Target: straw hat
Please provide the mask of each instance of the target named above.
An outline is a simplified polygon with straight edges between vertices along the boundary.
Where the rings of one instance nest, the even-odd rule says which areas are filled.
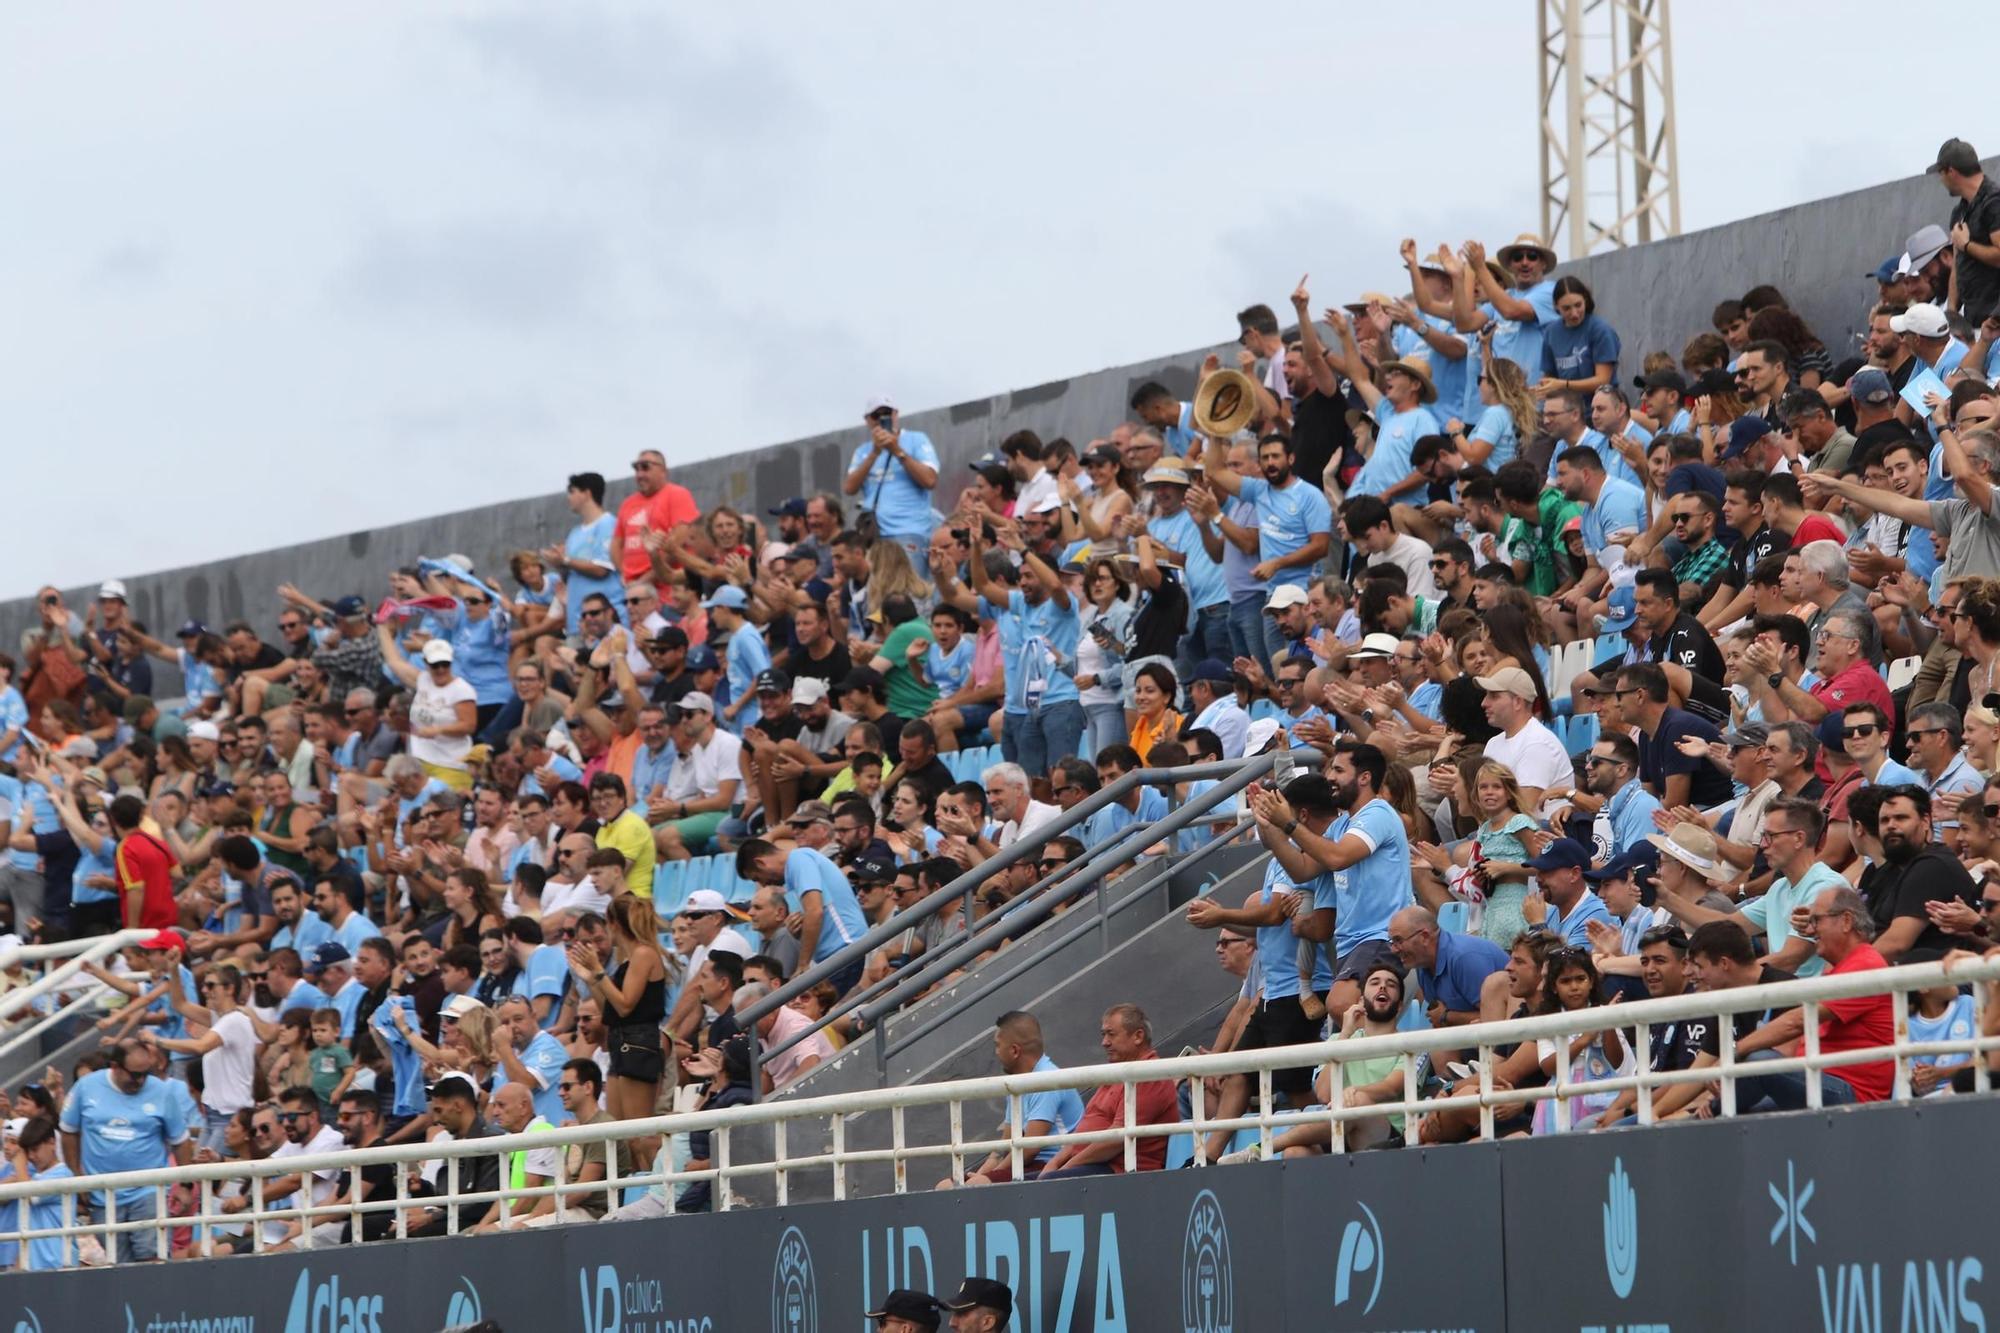
[[[1428,404],[1437,400],[1437,393],[1427,366],[1420,358],[1407,358],[1382,362],[1381,372],[1400,371],[1420,382],[1420,402]]]
[[[1693,869],[1712,882],[1721,883],[1734,878],[1734,869],[1721,859],[1715,837],[1709,830],[1694,822],[1685,820],[1675,825],[1670,834],[1650,834],[1647,840],[1663,854],[1672,857]]]
[[[1191,420],[1196,429],[1207,435],[1226,437],[1247,426],[1255,417],[1257,408],[1256,387],[1253,381],[1238,369],[1220,369],[1204,378],[1195,390],[1191,406]]]
[[[1509,245],[1501,247],[1495,254],[1501,265],[1512,265],[1513,256],[1524,251],[1531,251],[1540,256],[1546,268],[1554,268],[1559,262],[1555,253],[1539,237],[1531,233],[1522,233]]]

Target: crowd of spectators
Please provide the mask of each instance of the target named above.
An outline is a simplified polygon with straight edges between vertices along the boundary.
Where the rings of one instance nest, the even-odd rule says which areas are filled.
[[[2000,527],[1992,476],[2000,457],[2000,194],[1966,143],[1948,140],[1932,168],[1954,202],[1857,286],[1869,333],[1852,356],[1821,341],[1772,285],[1723,300],[1681,348],[1626,349],[1589,289],[1537,238],[1400,250],[1408,290],[1314,313],[1302,279],[1289,331],[1267,305],[1241,310],[1235,368],[1208,357],[1187,400],[1152,381],[1087,445],[1016,430],[957,479],[889,397],[870,398],[840,494],[759,497],[762,514],[702,503],[647,449],[614,509],[602,474],[570,475],[568,536],[488,569],[449,551],[391,571],[380,589],[273,589],[269,620],[150,631],[115,578],[80,612],[52,587],[0,673],[0,909],[16,939],[50,942],[134,927],[149,937],[89,971],[113,996],[103,1050],[9,1136],[14,1176],[486,1132],[737,1103],[805,1076],[852,1033],[825,1020],[847,993],[943,946],[969,923],[943,915],[836,969],[823,966],[869,931],[1126,774],[1311,746],[1321,767],[1258,790],[1147,854],[1193,848],[1242,817],[1269,852],[1263,883],[1244,903],[1194,902],[1242,993],[1215,1046],[1274,1046],[1389,1030],[1414,1000],[1434,1026],[1990,949],[2000,900]],[[984,886],[974,920],[1203,787],[1166,780],[1138,789]],[[1387,1113],[1355,1142],[1449,1141],[1477,1131],[1477,1117]],[[1826,1007],[1822,1050],[1891,1032],[1886,1000]],[[1568,1052],[1586,1079],[1629,1071],[1632,1045],[1606,1032]],[[1104,1020],[1112,1060],[1152,1055],[1145,1016],[1121,1006]],[[1031,1018],[1011,1014],[996,1030],[1003,1068],[1047,1060]],[[1791,1009],[1738,1033],[1742,1054],[1788,1049],[1800,1022]],[[1713,1059],[1714,1035],[1698,1024],[1651,1048],[1653,1063]],[[1549,1077],[1556,1051],[1507,1051],[1495,1080],[1517,1087]],[[1887,1096],[1880,1066],[1831,1070],[1832,1100]],[[1400,1068],[1343,1087],[1348,1104],[1403,1101]],[[1631,1095],[1575,1099],[1575,1120],[1600,1127],[1630,1117]],[[1117,1123],[1120,1089],[1035,1120]],[[1042,1176],[1117,1168],[1087,1147],[1043,1154]],[[1655,1097],[1658,1115],[1707,1115],[1713,1096],[1688,1083]],[[1970,1011],[1940,991],[1908,1020],[1955,1032]],[[1296,1068],[1275,1079],[1291,1105],[1327,1095],[1326,1074]],[[813,988],[742,1026],[737,1013],[811,971]],[[705,1161],[706,1144],[637,1142],[635,1160]],[[691,892],[681,862],[720,855],[734,875]],[[1768,1106],[1799,1104],[1797,1080],[1773,1074],[1750,1089]],[[706,1184],[626,1207],[707,1207]],[[1441,1059],[1431,1086],[1476,1086],[1478,1072]],[[1213,1088],[1224,1115],[1248,1102],[1241,1078]],[[1922,1091],[1949,1092],[1953,1062],[1938,1060]],[[954,752],[997,746],[974,778]],[[1507,1119],[1552,1130],[1549,1104]],[[344,1179],[292,1185],[336,1198]]]

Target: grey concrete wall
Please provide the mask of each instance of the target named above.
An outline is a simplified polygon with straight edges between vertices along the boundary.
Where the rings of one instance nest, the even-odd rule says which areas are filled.
[[[1914,177],[1566,266],[1590,280],[1604,313],[1621,332],[1632,373],[1646,350],[1679,351],[1688,336],[1706,329],[1713,303],[1766,280],[1778,285],[1836,353],[1851,347],[1875,288],[1860,276],[1901,249],[1904,238],[1926,220],[1942,221],[1948,210],[1934,178]],[[267,626],[278,609],[275,587],[289,581],[326,600],[348,593],[380,596],[388,569],[426,555],[464,552],[485,569],[502,568],[511,549],[557,541],[571,524],[560,495],[545,495],[178,569],[125,574],[137,616],[159,634],[192,617],[214,624],[239,616]],[[1185,393],[1206,348],[912,414],[907,423],[930,434],[945,464],[941,494],[955,496],[970,460],[1018,428],[1084,443],[1126,417],[1130,389],[1151,377]],[[764,506],[807,490],[834,490],[858,440],[849,429],[677,467],[674,474],[704,505]],[[34,616],[31,597],[0,603],[0,643],[12,644]],[[66,589],[72,606],[84,606],[93,588]],[[170,670],[158,686],[163,695],[177,689]],[[32,554],[16,550],[13,559],[32,563]]]

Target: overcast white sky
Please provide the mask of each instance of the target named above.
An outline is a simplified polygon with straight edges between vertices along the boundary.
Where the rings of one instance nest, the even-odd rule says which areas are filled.
[[[1302,270],[1325,301],[1396,281],[1398,237],[1501,242],[1538,223],[1534,0],[1396,6],[1260,5],[1251,23],[1188,0],[1125,4],[860,5],[394,4],[98,4],[0,9],[0,434],[10,530],[0,594],[177,565],[554,489],[580,467],[617,473],[642,442],[686,460],[820,431],[852,419],[877,385],[923,408],[1233,336],[1232,310],[1254,299],[1280,305]],[[1856,35],[1878,4],[1767,5],[1682,0],[1674,6],[1684,227],[1689,230],[1920,170],[1949,133],[1984,143],[1981,81],[1936,79],[1922,100],[1872,104],[1873,54]],[[1905,2],[1899,29],[1949,31],[1963,10]]]

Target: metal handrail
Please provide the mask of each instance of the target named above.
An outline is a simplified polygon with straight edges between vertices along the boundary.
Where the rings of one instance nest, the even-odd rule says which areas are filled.
[[[906,930],[959,903],[968,904],[980,884],[1079,825],[1135,788],[1162,783],[1211,779],[1224,782],[1253,765],[1268,769],[1274,756],[1266,756],[1170,769],[1138,769],[1121,777],[1055,818],[1022,833],[1013,843],[908,908],[903,909],[806,971],[738,1012],[738,1024],[747,1031],[760,1018],[849,967]],[[798,1035],[805,1036],[824,1028],[830,1014]]]
[[[968,923],[967,936],[950,951],[950,965],[928,955],[889,978],[885,994],[866,1003],[862,1024],[867,1027],[906,1001],[898,997],[921,992],[935,982],[919,979],[982,953],[985,944],[966,952],[973,940],[990,941],[1037,924],[1054,904],[1075,896],[1134,853],[1193,824],[1272,768],[1279,755],[1267,754],[1245,759],[1182,769],[1144,769],[1125,775],[1068,813],[1077,814],[1106,795],[1116,797],[1140,784],[1201,779],[1220,769],[1215,786],[1157,821],[1129,826],[1111,843],[1088,854],[1084,861],[1040,878],[984,926],[974,928]],[[931,898],[966,895],[1025,853],[1023,842],[1037,848],[1061,835],[1062,820],[1041,825],[998,855],[967,872]],[[855,1006],[837,1007],[766,1052],[753,1052],[752,1076],[763,1063],[814,1035]],[[1050,886],[1062,882],[1061,896],[1034,913]],[[746,1026],[758,1012],[753,1006],[740,1019]],[[842,955],[834,955],[825,966],[832,967]],[[924,902],[907,910],[921,913]],[[1293,751],[1293,758],[1316,751]],[[847,948],[857,950],[866,938]]]
[[[108,935],[46,945],[29,946],[0,960],[1,967],[10,959],[67,957],[67,961],[28,986],[13,990],[0,997],[0,1023],[10,1019],[48,992],[61,989],[87,966],[118,950],[138,944],[156,935],[158,931],[145,929],[127,929]]]
[[[1894,1101],[1911,1101],[1910,1059],[1927,1055],[1971,1053],[1976,1092],[1992,1090],[1986,1053],[2000,1051],[2000,1036],[1975,1036],[1957,1041],[1913,1042],[1900,1015],[1888,1045],[1827,1054],[1818,1048],[1817,1011],[1830,1000],[1880,995],[1900,998],[1942,984],[2000,981],[2000,956],[1954,967],[1927,963],[1683,995],[1468,1026],[897,1087],[526,1133],[66,1178],[0,1183],[0,1241],[193,1226],[248,1225],[260,1250],[263,1222],[316,1217],[336,1220],[423,1203],[444,1206],[604,1189],[608,1194],[644,1185],[713,1181],[717,1208],[732,1208],[731,1179],[774,1176],[781,1206],[793,1171],[832,1169],[835,1198],[847,1198],[849,1166],[948,1157],[957,1180],[968,1156],[1011,1153],[1018,1179],[1023,1155],[1062,1145],[1120,1142],[1132,1170],[1141,1140],[1192,1132],[1199,1163],[1206,1132],[1257,1128],[1267,1158],[1274,1128],[1327,1125],[1331,1151],[1345,1151],[1344,1127],[1357,1120],[1458,1108],[1479,1110],[1483,1137],[1490,1137],[1496,1108],[1553,1100],[1558,1128],[1567,1128],[1568,1101],[1583,1092],[1642,1091],[1693,1082],[1721,1085],[1719,1115],[1736,1115],[1736,1079],[1785,1071],[1807,1073],[1809,1108],[1820,1108],[1820,1076],[1827,1070],[1866,1062],[1895,1061]],[[558,1176],[552,1184],[520,1191],[458,1192],[457,1165],[465,1158],[695,1131],[713,1134],[713,1165],[698,1171],[641,1172],[582,1186]],[[1007,1099],[1010,1126],[1019,1127],[1022,1098],[1056,1089],[1094,1090],[1114,1084],[1126,1089],[1126,1121],[1098,1132],[968,1138],[961,1133],[965,1105]],[[266,1205],[261,1182],[276,1177],[338,1170],[355,1182],[362,1165],[441,1159],[450,1188],[434,1200],[410,1199],[399,1181],[396,1198],[363,1203]],[[23,1200],[129,1189],[163,1189],[176,1184],[203,1185],[202,1206],[195,1216],[73,1222],[56,1228],[6,1230]],[[1408,1074],[1431,1052],[1477,1049],[1482,1067],[1479,1090],[1419,1101],[1414,1077],[1406,1077],[1404,1100],[1347,1108],[1340,1094],[1348,1064],[1398,1056]],[[1654,1073],[1646,1057],[1650,1030],[1663,1023],[1719,1015],[1720,1063],[1711,1067]],[[1732,1014],[1796,1007],[1805,1011],[1803,1054],[1758,1061],[1736,1060]],[[1567,1060],[1567,1038],[1614,1029],[1634,1031],[1633,1076],[1577,1082]],[[1543,1038],[1557,1040],[1556,1075],[1544,1086],[1502,1090],[1491,1085],[1491,1050]],[[1327,1107],[1279,1111],[1272,1102],[1270,1070],[1327,1064],[1334,1090]],[[1131,1121],[1138,1083],[1189,1080],[1195,1097],[1192,1117],[1142,1126]],[[1256,1077],[1257,1112],[1224,1120],[1202,1114],[1202,1079],[1232,1073]],[[886,1110],[897,1120],[893,1147],[848,1149],[845,1129],[852,1118]],[[942,1105],[954,1108],[948,1142],[905,1143],[908,1109]],[[785,1126],[814,1117],[831,1119],[829,1151],[787,1153]],[[767,1160],[739,1162],[729,1152],[732,1130],[773,1126],[777,1149]],[[230,1215],[212,1211],[214,1183],[249,1179],[252,1207]],[[1635,1111],[1640,1125],[1652,1124],[1651,1098],[1641,1095]],[[906,1193],[908,1172],[897,1170],[889,1191]],[[1978,1031],[1988,1020],[1982,987]]]

